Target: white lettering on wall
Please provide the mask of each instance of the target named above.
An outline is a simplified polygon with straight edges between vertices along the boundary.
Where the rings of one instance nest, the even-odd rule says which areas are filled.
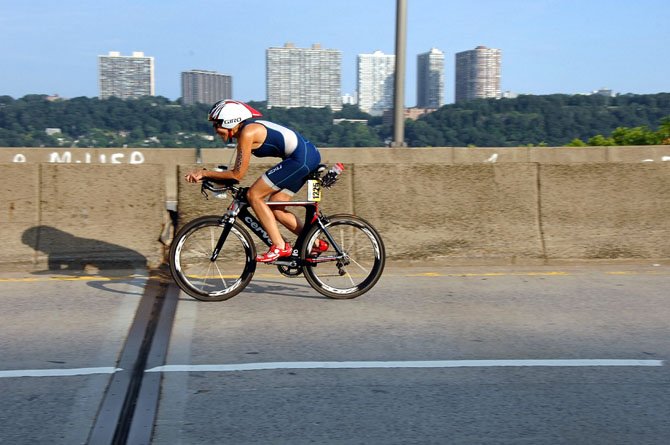
[[[49,162],[54,163],[71,163],[72,159],[71,152],[67,151],[63,153],[61,158],[58,152],[54,152],[50,154]]]
[[[137,151],[132,151],[130,157],[130,161],[129,159],[130,164],[140,164],[144,163],[145,159],[143,154],[142,153]]]
[[[125,153],[113,153],[109,155],[102,153],[98,154],[97,159],[89,152],[84,153],[68,151],[61,152],[51,152],[48,157],[48,162],[53,163],[75,163],[79,164],[83,163],[87,164],[96,163],[104,164],[108,163],[115,164],[122,164],[126,162],[130,164],[142,164],[146,161],[143,153],[138,151],[132,151],[127,157]],[[27,156],[22,153],[17,153],[12,157],[12,162],[17,163],[24,163],[28,162]]]

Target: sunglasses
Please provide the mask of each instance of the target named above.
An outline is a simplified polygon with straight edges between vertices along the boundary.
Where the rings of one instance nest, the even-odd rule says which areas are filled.
[[[222,123],[222,121],[220,120],[215,120],[212,125],[214,129],[221,127]]]

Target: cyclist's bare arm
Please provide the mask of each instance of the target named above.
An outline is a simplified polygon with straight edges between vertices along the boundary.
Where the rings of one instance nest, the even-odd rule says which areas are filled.
[[[232,170],[220,171],[214,171],[203,169],[193,171],[186,175],[187,182],[198,182],[204,179],[219,180],[225,180],[232,179],[240,182],[244,177],[249,167],[252,150],[260,146],[264,141],[268,131],[261,125],[250,124],[242,130],[238,137],[237,154],[235,164]]]

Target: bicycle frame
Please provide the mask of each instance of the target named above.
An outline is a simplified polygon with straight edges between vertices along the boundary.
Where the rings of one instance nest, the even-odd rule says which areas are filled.
[[[267,201],[269,208],[278,207],[305,207],[305,218],[303,228],[296,240],[293,247],[292,255],[284,260],[277,260],[272,264],[296,266],[304,260],[312,263],[316,262],[329,261],[336,259],[331,257],[318,260],[299,259],[300,248],[306,241],[307,234],[314,225],[318,225],[339,257],[343,255],[341,248],[326,228],[322,216],[319,211],[318,202],[304,201]],[[224,228],[210,259],[211,261],[215,261],[232,227],[232,222],[238,219],[255,235],[265,244],[269,247],[272,245],[272,240],[258,219],[249,211],[250,205],[236,196],[222,219]]]

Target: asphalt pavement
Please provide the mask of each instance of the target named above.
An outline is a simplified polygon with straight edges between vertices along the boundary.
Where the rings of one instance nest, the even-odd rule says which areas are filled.
[[[228,302],[201,303],[176,290],[166,277],[139,270],[42,273],[0,272],[0,444],[73,444],[90,442],[96,431],[116,424],[114,391],[133,403],[124,409],[132,432],[122,440],[116,431],[116,443],[191,444],[356,444],[532,443],[537,444],[664,444],[670,442],[670,263],[627,263],[510,267],[389,267],[372,291],[354,300],[329,300],[311,289],[303,278],[285,278],[268,266],[260,267],[248,289]],[[139,418],[150,425],[135,429]],[[120,376],[129,376],[125,387]]]

